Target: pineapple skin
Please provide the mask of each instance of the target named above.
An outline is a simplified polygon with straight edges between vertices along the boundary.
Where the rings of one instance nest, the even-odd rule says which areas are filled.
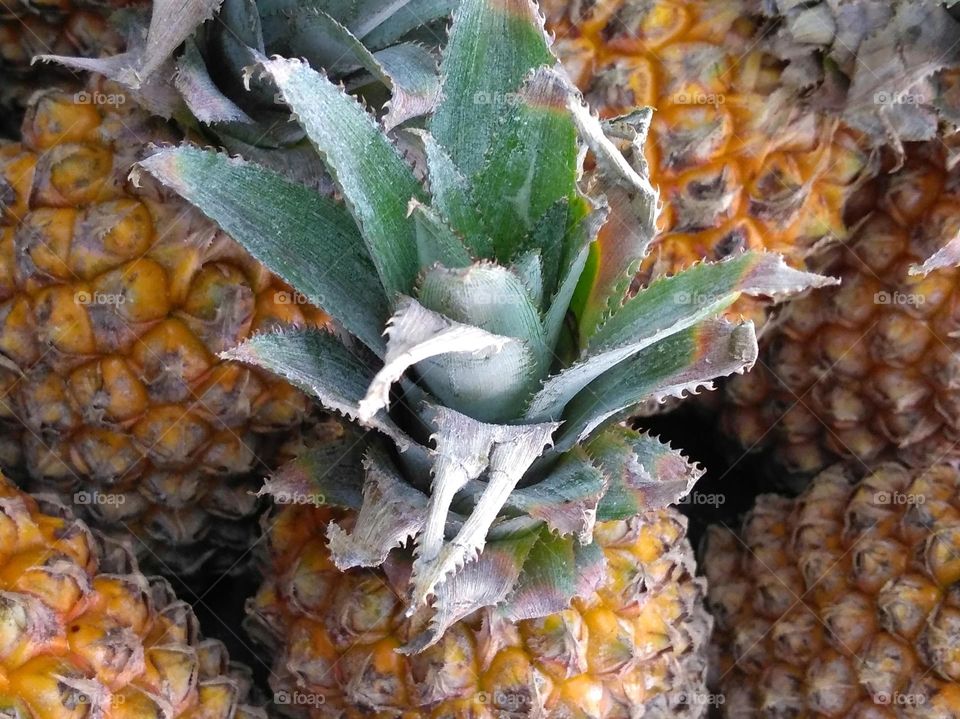
[[[76,84],[76,75],[50,64],[30,65],[36,55],[50,54],[95,57],[122,52],[125,43],[121,32],[110,25],[108,18],[112,13],[123,8],[138,6],[139,0],[107,0],[103,2],[72,2],[68,0],[40,1],[13,0],[0,6],[0,74],[4,79],[0,91],[0,107],[11,108],[22,111],[35,91],[56,85],[66,87]]]
[[[396,651],[415,633],[413,621],[405,618],[401,591],[407,566],[401,561],[388,560],[385,572],[372,570],[339,571],[330,559],[325,530],[332,518],[343,524],[345,516],[327,508],[291,503],[263,520],[267,549],[265,583],[248,604],[250,633],[271,648],[276,659],[271,680],[276,708],[299,718],[355,717],[440,719],[550,716],[556,719],[625,719],[629,717],[702,717],[707,711],[705,648],[712,624],[703,605],[705,586],[696,573],[683,516],[670,508],[623,521],[600,523],[594,536],[606,555],[609,577],[596,593],[558,614],[514,624],[481,611],[452,626],[438,644],[410,657]]]
[[[25,118],[21,142],[0,147],[0,346],[2,353],[0,419],[8,429],[0,445],[0,461],[7,468],[17,467],[33,489],[57,491],[93,524],[106,531],[137,534],[144,560],[166,571],[191,572],[215,554],[220,567],[229,567],[248,545],[256,527],[257,500],[250,494],[270,457],[277,433],[298,425],[309,413],[310,401],[286,383],[250,368],[220,360],[217,355],[252,334],[284,325],[322,325],[325,315],[306,304],[197,212],[144,179],[138,189],[127,175],[149,143],[178,140],[140,111],[117,87],[97,80],[79,96],[53,90],[35,96]]]
[[[842,214],[847,198],[863,177],[873,173],[871,155],[863,150],[856,135],[823,114],[807,110],[781,82],[781,63],[759,47],[756,23],[749,18],[749,3],[744,0],[713,2],[690,0],[545,0],[540,4],[556,40],[553,48],[594,109],[608,119],[647,105],[656,109],[644,151],[665,206],[660,218],[661,234],[639,274],[639,281],[677,272],[703,259],[720,259],[750,248],[781,252],[793,266],[804,267],[810,249],[824,238],[843,238],[846,232]],[[744,298],[727,313],[763,323],[766,315],[764,301]]]
[[[702,562],[710,587],[709,600],[716,622],[711,651],[711,682],[724,697],[723,715],[740,719],[752,717],[847,717],[854,719],[919,718],[944,719],[960,717],[960,472],[954,466],[936,465],[917,470],[892,463],[881,465],[857,483],[840,464],[824,470],[795,501],[774,495],[761,496],[745,520],[739,537],[726,528],[710,527]]]
[[[229,665],[225,647],[217,641],[199,639],[196,619],[188,604],[177,600],[165,579],[144,577],[124,547],[99,542],[89,528],[51,497],[30,498],[0,476],[0,715],[36,719],[76,719],[92,716],[114,719],[190,718],[195,719],[266,719],[263,710],[244,705],[251,680],[240,668]]]
[[[941,269],[924,276],[908,274],[910,267],[929,258],[960,230],[957,212],[959,173],[947,170],[945,149],[940,142],[912,145],[903,169],[877,180],[861,202],[871,210],[844,246],[831,249],[822,259],[825,273],[841,278],[841,286],[823,289],[788,304],[768,334],[755,370],[746,376],[733,378],[726,386],[721,420],[725,430],[748,449],[769,448],[777,461],[792,474],[807,478],[839,458],[869,463],[892,458],[914,467],[956,455],[960,424],[960,395],[956,379],[960,371],[957,303],[958,269]]]

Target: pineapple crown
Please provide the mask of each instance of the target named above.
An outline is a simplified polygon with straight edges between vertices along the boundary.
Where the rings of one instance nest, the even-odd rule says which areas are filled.
[[[418,650],[437,640],[452,623],[481,607],[490,606],[514,620],[556,612],[603,579],[603,554],[590,542],[596,520],[623,519],[670,504],[688,492],[699,473],[671,448],[614,422],[637,403],[696,391],[712,379],[751,367],[757,351],[753,326],[717,317],[743,293],[780,297],[830,280],[788,268],[777,255],[748,253],[660,279],[631,296],[630,281],[654,237],[658,203],[640,151],[651,113],[643,110],[605,125],[593,116],[553,59],[541,20],[531,0],[462,0],[441,63],[441,97],[419,137],[426,177],[422,182],[372,116],[339,86],[298,59],[262,59],[256,69],[274,84],[323,158],[345,201],[341,204],[253,163],[192,147],[166,148],[141,163],[142,168],[197,206],[289,283],[336,318],[341,332],[293,328],[252,338],[224,356],[269,369],[316,396],[324,406],[375,432],[315,448],[274,478],[303,478],[326,503],[359,511],[352,532],[331,524],[329,542],[338,567],[378,566],[414,538],[409,612],[430,612],[429,625],[408,649]],[[586,148],[594,154],[593,197],[577,189]],[[611,137],[633,145],[632,164],[616,148]]]

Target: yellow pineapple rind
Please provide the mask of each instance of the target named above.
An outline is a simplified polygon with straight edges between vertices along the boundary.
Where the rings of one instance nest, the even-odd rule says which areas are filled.
[[[696,572],[686,538],[686,520],[672,510],[661,510],[629,521],[600,523],[595,536],[606,554],[608,577],[597,592],[558,614],[512,624],[490,611],[479,612],[454,625],[435,646],[409,657],[395,651],[418,631],[405,616],[398,591],[409,568],[397,555],[389,559],[384,571],[362,570],[339,572],[330,559],[325,536],[327,524],[335,515],[331,510],[290,504],[263,521],[268,544],[267,580],[248,605],[250,631],[277,651],[272,683],[276,702],[293,717],[453,717],[550,716],[559,719],[625,719],[643,711],[645,717],[704,717],[710,699],[703,684],[706,670],[703,651],[711,623],[701,604],[705,587]]]
[[[324,314],[309,306],[188,205],[144,179],[136,188],[126,175],[150,144],[179,140],[165,126],[149,119],[119,87],[97,80],[75,95],[53,90],[34,96],[25,118],[21,143],[0,147],[0,349],[4,356],[0,418],[22,441],[4,444],[3,461],[20,465],[34,488],[58,492],[100,528],[134,533],[143,540],[144,556],[161,567],[193,571],[217,553],[227,563],[250,542],[258,503],[250,491],[271,456],[271,437],[302,422],[311,409],[307,398],[282,381],[248,367],[219,360],[218,354],[253,334],[282,325],[321,325]]]
[[[95,715],[111,719],[181,718],[232,719],[239,716],[266,719],[263,710],[243,705],[251,685],[251,677],[230,663],[224,646],[215,640],[201,640],[191,607],[177,599],[167,581],[140,574],[127,546],[99,540],[54,497],[29,497],[0,476],[0,710],[35,719],[78,719]]]

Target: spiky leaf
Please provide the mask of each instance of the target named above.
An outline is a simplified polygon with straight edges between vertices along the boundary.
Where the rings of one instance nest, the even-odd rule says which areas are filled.
[[[355,421],[360,420],[360,404],[375,374],[370,358],[365,358],[359,353],[353,353],[330,333],[310,328],[256,335],[234,349],[223,353],[221,357],[264,368],[284,378],[300,389],[318,398],[325,407]],[[415,443],[384,413],[380,412],[362,422],[366,426],[377,429],[392,439],[403,451]]]
[[[581,448],[575,448],[563,456],[545,479],[529,486],[517,489],[509,498],[507,506],[544,522],[551,531],[564,536],[575,536],[579,542],[586,544],[591,543],[598,504],[608,487],[604,475]]]
[[[425,200],[425,194],[412,172],[370,116],[358,103],[325,77],[298,61],[279,58],[261,62],[264,71],[277,85],[284,100],[291,108],[321,154],[338,183],[365,239],[370,256],[376,266],[389,301],[394,301],[397,293],[410,294],[417,271],[416,239],[412,220],[406,215],[410,199]]]
[[[586,386],[570,403],[564,415],[565,423],[555,449],[565,451],[588,436],[591,432],[617,413],[644,400],[660,401],[710,386],[710,380],[748,369],[757,360],[757,341],[752,323],[734,325],[724,320],[711,320],[673,335],[643,350],[632,358]]]
[[[441,65],[443,97],[430,124],[430,130],[465,176],[469,179],[486,164],[488,151],[499,128],[503,113],[528,74],[540,66],[554,64],[536,7],[531,0],[472,0],[460,3]]]
[[[363,462],[366,472],[363,488],[363,501],[353,529],[348,532],[334,522],[329,525],[327,533],[331,557],[342,572],[354,567],[376,567],[384,563],[391,550],[403,545],[420,531],[424,522],[427,497],[409,484],[383,449],[373,446]]]
[[[628,519],[644,512],[669,506],[688,494],[703,472],[686,460],[680,453],[653,437],[622,426],[613,426],[600,433],[587,444],[586,451],[606,478],[607,490],[597,509],[597,520],[603,521]]]
[[[448,268],[461,268],[469,266],[472,262],[469,252],[461,239],[447,223],[433,209],[413,200],[410,206],[410,212],[415,224],[419,262],[421,268],[426,269],[438,263]]]
[[[487,465],[487,484],[469,517],[451,541],[446,543],[434,554],[434,546],[418,545],[412,580],[412,606],[423,605],[436,588],[483,549],[489,530],[509,496],[534,460],[542,454],[558,425],[554,423],[523,425],[487,425],[455,413],[446,412],[438,417],[436,441],[438,454],[442,454],[450,443],[458,441],[469,432],[492,438]]]
[[[542,216],[559,200],[572,198],[576,191],[577,159],[576,129],[567,108],[569,96],[573,91],[568,82],[553,69],[542,67],[535,71],[515,94],[498,131],[492,139],[486,162],[473,179],[472,200],[481,213],[487,234],[493,239],[496,256],[501,262],[508,262],[515,256],[526,234],[534,229]]]
[[[541,530],[537,543],[531,548],[511,594],[498,607],[498,613],[511,622],[539,618],[560,612],[570,607],[572,599],[576,597],[589,597],[598,587],[604,578],[605,560],[602,550],[597,545],[584,545],[569,537],[560,537]]]
[[[309,189],[253,164],[192,147],[181,147],[161,151],[140,163],[140,167],[196,206],[240,243],[256,258],[320,307],[324,308],[370,348],[379,353],[384,351],[382,328],[388,314],[385,299],[378,290],[377,275],[353,221],[343,207]],[[357,287],[368,288],[361,297],[357,292]]]
[[[503,402],[505,391],[517,395],[518,388],[529,384],[532,371],[532,362],[525,347],[515,339],[491,333],[479,327],[454,321],[443,315],[429,310],[410,297],[402,297],[390,322],[386,363],[372,380],[360,407],[360,416],[364,419],[375,415],[389,404],[390,387],[413,365],[420,364],[425,383],[453,405],[460,404],[454,392],[463,391],[462,384],[478,378],[499,376],[503,381],[499,392],[490,391],[486,402],[496,409]],[[483,406],[474,403],[473,409],[482,414]],[[448,355],[467,356],[459,361]],[[474,387],[467,397],[472,397],[476,391]]]
[[[450,626],[482,607],[497,605],[507,598],[518,578],[530,551],[541,535],[536,531],[526,531],[511,537],[490,541],[476,560],[471,561],[444,583],[436,588],[436,594],[427,628],[409,642],[402,651],[412,654],[420,652],[437,642]]]

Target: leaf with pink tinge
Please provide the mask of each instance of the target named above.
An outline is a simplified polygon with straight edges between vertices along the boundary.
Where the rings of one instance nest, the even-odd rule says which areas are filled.
[[[556,441],[555,451],[567,451],[579,441],[583,440],[618,414],[644,401],[661,402],[670,397],[681,397],[705,387],[712,387],[713,379],[748,370],[755,363],[758,353],[757,340],[752,323],[734,324],[722,319],[707,321],[671,336],[641,351],[630,360],[617,366],[589,384],[570,402],[564,414],[565,423]]]
[[[506,506],[543,521],[551,531],[563,536],[575,536],[581,543],[588,544],[592,539],[598,504],[606,489],[606,483],[603,473],[595,466],[582,448],[577,447],[564,455],[546,478],[534,484],[515,490],[508,500]]]
[[[601,433],[587,445],[587,452],[606,477],[607,490],[597,510],[597,520],[627,519],[653,509],[659,509],[672,505],[688,494],[704,472],[692,464],[677,451],[653,437],[622,426],[613,426]]]
[[[605,557],[600,547],[594,544],[583,545],[572,537],[559,537],[547,531],[541,531],[539,540],[530,550],[514,588],[497,610],[511,622],[543,617],[560,612],[570,607],[572,599],[579,597],[587,597],[597,589],[605,577]]]

